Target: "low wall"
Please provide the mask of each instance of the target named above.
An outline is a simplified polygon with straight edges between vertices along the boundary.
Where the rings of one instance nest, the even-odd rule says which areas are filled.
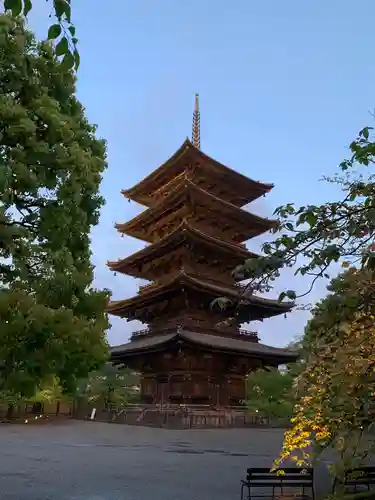
[[[232,428],[255,427],[284,427],[286,422],[273,422],[269,419],[255,414],[251,414],[242,408],[208,408],[178,407],[158,408],[144,406],[146,407],[131,407],[120,410],[121,411],[97,409],[93,420],[100,422],[104,422],[121,424],[181,429],[198,428]],[[84,419],[89,420],[93,408],[81,408],[75,412],[73,416],[78,419]]]
[[[59,402],[55,400],[54,402],[37,404],[33,403],[26,403],[14,407],[12,413],[12,418],[18,418],[27,417],[33,415],[37,415],[41,414],[51,416],[72,416],[73,412],[73,403],[63,401]],[[0,404],[0,419],[6,418],[8,409],[7,405]]]

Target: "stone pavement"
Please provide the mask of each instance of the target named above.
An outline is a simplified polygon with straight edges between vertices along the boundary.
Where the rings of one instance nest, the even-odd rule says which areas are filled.
[[[240,488],[239,483],[248,466],[269,466],[279,451],[282,439],[282,431],[277,429],[222,429],[170,430],[91,422],[70,421],[62,424],[0,426],[0,500],[219,500],[239,500]],[[318,491],[327,480],[325,473],[319,470]]]

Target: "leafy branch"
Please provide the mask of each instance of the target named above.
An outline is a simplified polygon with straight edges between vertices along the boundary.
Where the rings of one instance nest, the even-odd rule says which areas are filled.
[[[77,48],[78,44],[75,27],[71,20],[71,0],[52,0],[52,11],[49,17],[54,17],[56,22],[49,26],[47,38],[55,42],[56,55],[61,58],[62,67],[67,71],[73,68],[77,71],[80,64],[80,56]],[[17,17],[21,15],[27,17],[33,6],[32,0],[4,0],[4,9],[11,12],[13,17]],[[6,33],[6,23],[0,23],[0,32]]]
[[[285,291],[279,295],[279,301],[286,297],[292,300],[307,295],[312,289],[317,280],[321,278],[330,279],[329,270],[332,263],[340,262],[342,267],[361,266],[375,259],[373,240],[375,231],[375,179],[373,174],[368,173],[365,179],[354,170],[357,166],[364,167],[370,166],[374,163],[375,153],[375,144],[370,135],[371,127],[365,127],[350,145],[352,156],[340,164],[340,171],[344,174],[343,178],[328,179],[328,181],[339,183],[344,194],[343,199],[318,205],[310,205],[297,208],[291,203],[277,208],[275,214],[279,219],[279,225],[275,231],[278,235],[276,239],[263,245],[264,256],[256,259],[248,259],[244,264],[237,267],[234,272],[237,279],[249,279],[248,288],[271,290],[273,281],[279,276],[282,269],[287,267],[295,268],[295,275],[309,276],[313,278],[310,286],[307,291],[298,296],[294,290]],[[354,174],[354,180],[349,174]]]

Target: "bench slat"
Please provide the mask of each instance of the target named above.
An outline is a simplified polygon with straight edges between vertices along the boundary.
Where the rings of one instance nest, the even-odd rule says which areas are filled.
[[[282,468],[278,470],[283,470],[286,474],[290,473],[299,474],[308,474],[313,475],[313,469],[311,468]],[[264,473],[276,474],[277,470],[271,472],[269,468],[249,468],[248,467],[247,472]]]
[[[307,478],[311,479],[313,477],[312,476],[305,474],[285,474],[281,475],[281,474],[268,473],[255,474],[255,473],[248,476],[253,477],[258,477],[262,476],[267,477],[289,478],[293,478],[297,477],[303,478]]]
[[[283,478],[266,476],[258,476],[252,478],[245,482],[249,483],[253,483],[256,481],[262,480],[266,480],[275,482],[276,481],[282,483],[287,484],[292,481],[295,482],[300,482],[300,484],[310,484],[312,483],[312,479],[302,479],[297,477],[287,478],[288,479]]]
[[[289,487],[298,487],[302,488],[304,486],[305,488],[312,485],[311,483],[307,484],[301,484],[300,482],[296,482],[284,483],[268,481],[267,482],[263,482],[259,481],[261,482],[252,482],[252,483],[247,485],[247,486],[256,487],[267,487],[265,486],[271,487],[275,486],[288,488]]]
[[[343,480],[343,484],[349,486],[362,485],[366,485],[375,484],[375,467],[371,466],[366,466],[364,467],[354,468],[346,471],[345,476]]]
[[[375,478],[357,478],[359,479],[351,480],[345,482],[345,485],[349,485],[347,486],[358,484],[358,485],[363,484],[375,484]]]
[[[348,470],[347,473],[350,472],[361,472],[365,471],[370,472],[375,472],[375,466],[363,466],[365,467],[353,468]]]
[[[346,475],[345,478],[349,480],[351,479],[364,478],[375,478],[375,474],[370,474],[372,475],[366,474],[362,474],[356,473],[355,475],[351,474],[350,475]]]

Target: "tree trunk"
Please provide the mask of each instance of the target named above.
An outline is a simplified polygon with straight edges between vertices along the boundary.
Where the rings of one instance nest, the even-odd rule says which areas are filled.
[[[13,416],[14,406],[15,405],[9,404],[7,410],[6,418],[9,420],[11,420]]]

